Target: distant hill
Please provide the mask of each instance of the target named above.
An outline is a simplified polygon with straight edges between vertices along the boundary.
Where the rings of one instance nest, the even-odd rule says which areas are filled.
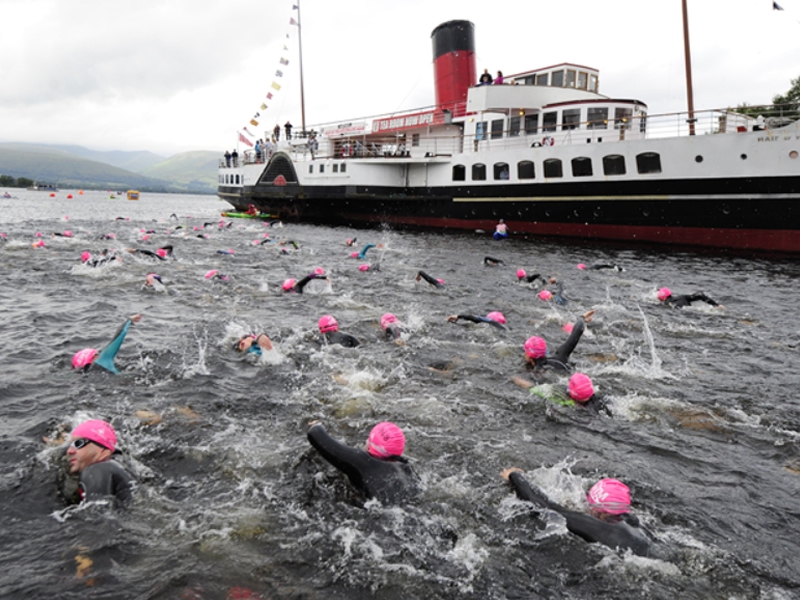
[[[207,193],[215,193],[217,184],[216,176],[218,153],[206,151],[186,152],[167,158],[145,151],[134,152],[122,151],[95,151],[80,146],[35,144],[16,142],[0,143],[0,175],[29,178],[37,181],[52,182],[63,188],[105,189],[138,188],[144,191],[157,191]]]

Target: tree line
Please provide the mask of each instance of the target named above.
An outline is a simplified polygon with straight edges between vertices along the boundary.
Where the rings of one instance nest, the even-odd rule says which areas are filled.
[[[736,107],[736,112],[755,117],[760,115],[765,117],[781,117],[791,119],[796,119],[800,118],[800,77],[791,81],[791,86],[786,94],[780,94],[773,96],[772,102],[772,106],[765,107],[761,106],[752,106],[744,103]]]
[[[35,181],[28,178],[23,177],[15,178],[13,176],[5,175],[0,175],[0,187],[6,187],[27,188],[33,186],[35,183]]]

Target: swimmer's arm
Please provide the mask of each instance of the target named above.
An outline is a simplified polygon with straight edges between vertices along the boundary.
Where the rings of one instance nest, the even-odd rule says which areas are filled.
[[[269,337],[265,334],[261,332],[256,338],[257,345],[266,350],[272,350],[273,346],[271,341]]]
[[[307,433],[307,437],[312,446],[318,451],[323,458],[333,466],[347,475],[352,480],[355,478],[360,478],[360,473],[354,465],[363,461],[362,452],[356,449],[346,445],[332,438],[327,432],[324,426],[318,422],[313,422]]]
[[[501,476],[511,484],[519,498],[528,501],[541,508],[546,508],[560,512],[565,512],[561,506],[549,500],[538,488],[535,488],[524,478],[522,469],[512,467],[501,472]]]
[[[470,321],[476,323],[480,323],[486,321],[474,315],[458,314],[460,315],[452,315],[447,318],[448,322],[455,323],[460,319]]]

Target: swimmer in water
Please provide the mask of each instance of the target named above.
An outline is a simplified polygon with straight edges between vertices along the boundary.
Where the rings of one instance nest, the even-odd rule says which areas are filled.
[[[562,282],[558,281],[553,277],[551,277],[549,282],[556,285],[555,292],[548,290],[542,290],[539,294],[539,298],[546,301],[547,300],[554,299],[557,304],[565,307],[569,301],[564,295]]]
[[[484,256],[483,262],[485,266],[504,266],[505,262],[502,259],[494,258],[490,256]]]
[[[368,251],[372,248],[378,247],[379,248],[383,246],[369,243],[364,246],[360,252],[351,254],[351,257],[364,260]]]
[[[405,446],[405,437],[401,429],[393,423],[381,422],[374,426],[369,435],[365,450],[348,446],[332,438],[321,423],[312,420],[307,436],[310,443],[327,462],[346,475],[355,489],[369,499],[375,498],[384,504],[397,504],[408,500],[419,493],[419,479],[407,459],[402,456]]]
[[[591,514],[569,510],[550,500],[539,488],[532,485],[523,477],[523,472],[520,468],[512,467],[502,471],[500,476],[511,484],[519,498],[531,502],[541,510],[552,510],[565,517],[567,529],[572,533],[591,543],[600,543],[610,548],[624,551],[629,550],[637,556],[648,556],[651,552],[652,542],[646,531],[641,528],[638,519],[630,513],[630,490],[625,484],[615,479],[601,479],[589,491],[587,497]]]
[[[347,238],[345,241],[346,246],[352,247],[357,241],[357,238],[353,237],[355,238]]]
[[[130,503],[132,496],[132,478],[112,457],[116,451],[117,436],[112,426],[104,420],[88,420],[77,426],[71,433],[71,439],[67,452],[71,473],[79,475],[80,479],[78,491],[79,501],[94,501],[112,498],[116,507],[123,507]]]
[[[456,323],[460,320],[464,320],[476,323],[486,323],[498,329],[506,330],[506,317],[500,312],[495,311],[488,313],[485,317],[474,315],[463,314],[448,316],[447,318],[448,322]]]
[[[145,283],[145,288],[160,292],[166,291],[166,287],[163,282],[161,277],[157,274],[153,273],[146,274]]]
[[[665,304],[673,308],[682,308],[691,305],[692,302],[699,301],[703,301],[714,307],[725,308],[703,293],[697,293],[689,295],[685,295],[673,296],[669,288],[663,287],[657,291],[657,298]]]
[[[444,282],[440,279],[435,279],[423,271],[419,270],[414,280],[418,282],[423,279],[431,285],[435,287],[440,288],[444,287]]]
[[[243,336],[233,345],[233,349],[239,352],[261,356],[264,351],[271,351],[273,347],[272,343],[269,337],[265,333],[254,334],[250,333]]]
[[[173,247],[169,245],[157,249],[155,252],[147,249],[126,248],[125,250],[130,253],[145,256],[159,260],[164,261],[169,257],[175,258],[172,254]]]
[[[318,322],[318,329],[328,344],[338,344],[350,348],[354,348],[360,346],[360,341],[350,334],[339,332],[337,319],[330,315],[323,315]]]
[[[393,340],[398,343],[402,343],[401,337],[403,330],[401,324],[395,315],[391,313],[385,313],[380,320],[380,325],[384,333],[385,338],[388,339]]]
[[[580,262],[576,267],[580,270],[611,270],[619,272],[623,272],[626,270],[622,267],[614,264],[595,264],[588,266]]]
[[[547,346],[545,340],[535,336],[528,338],[524,344],[526,362],[535,368],[540,367],[553,369],[558,371],[569,372],[571,368],[568,363],[569,358],[584,332],[585,324],[591,322],[595,310],[589,310],[574,325],[569,337],[557,350],[553,357],[547,357]]]
[[[126,320],[117,332],[111,342],[101,351],[91,348],[81,350],[74,355],[72,359],[72,368],[86,370],[92,365],[98,365],[110,372],[116,374],[120,372],[115,365],[114,361],[126,336],[131,325],[139,322],[142,318],[141,314],[134,314]]]
[[[566,397],[557,396],[551,397],[546,396],[531,382],[515,375],[512,380],[515,384],[529,390],[530,394],[535,394],[555,403],[567,406],[579,405],[598,414],[602,412],[611,417],[610,402],[595,392],[592,380],[586,375],[582,373],[576,373],[571,376],[566,389]]]
[[[528,275],[524,269],[518,269],[516,274],[517,278],[520,283],[524,280],[528,283],[533,283],[537,279],[541,279],[542,283],[547,284],[548,280],[543,277],[538,273]],[[551,278],[549,282],[553,283],[555,282],[555,278]]]
[[[323,273],[316,273],[316,272],[308,275],[298,281],[290,278],[284,281],[281,287],[283,292],[292,293],[297,293],[302,294],[305,286],[311,281],[317,279],[321,279],[330,282],[330,278]]]
[[[212,269],[205,273],[204,278],[207,280],[217,280],[225,282],[229,281],[229,277],[221,273],[216,269]]]

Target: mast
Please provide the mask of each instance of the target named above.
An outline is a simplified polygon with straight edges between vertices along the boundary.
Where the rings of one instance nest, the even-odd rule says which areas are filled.
[[[301,106],[302,128],[302,135],[306,135],[306,121],[305,116],[304,93],[303,66],[302,57],[303,57],[302,48],[301,24],[302,22],[300,12],[300,0],[295,0],[297,9],[298,19],[297,17],[298,25],[298,47],[299,51],[300,83]]]
[[[695,135],[695,124],[696,120],[694,115],[693,92],[691,64],[687,4],[687,0],[682,0],[683,28],[686,78],[687,84],[687,99],[688,113],[689,135]]]

